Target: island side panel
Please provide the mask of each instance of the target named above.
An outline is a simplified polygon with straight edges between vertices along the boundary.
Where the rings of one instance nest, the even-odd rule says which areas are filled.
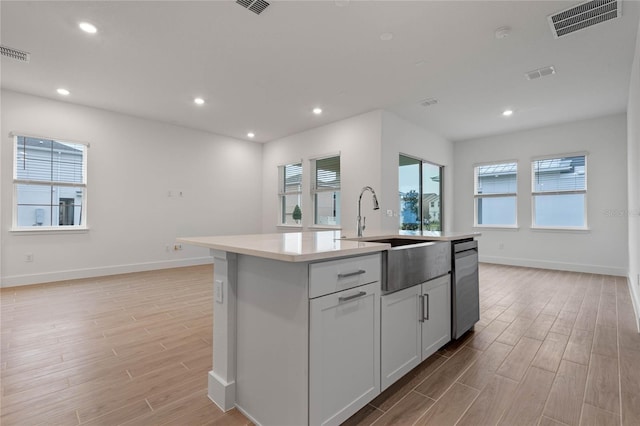
[[[209,372],[208,383],[208,397],[225,412],[235,407],[236,399],[236,296],[237,280],[237,255],[233,253],[211,249],[211,254],[214,259],[214,268],[213,333],[213,369]],[[215,292],[220,292],[217,297]]]
[[[298,426],[308,424],[308,348],[309,342],[308,331],[308,263],[285,262],[244,255],[238,255],[237,319],[237,350],[236,403],[239,409],[258,424],[286,426]]]

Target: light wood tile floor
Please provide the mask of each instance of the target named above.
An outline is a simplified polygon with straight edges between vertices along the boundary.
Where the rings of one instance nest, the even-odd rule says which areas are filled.
[[[212,364],[212,267],[210,265],[3,289],[1,293],[0,375],[2,392],[0,398],[0,422],[1,426],[20,425],[206,425],[244,425],[250,423],[235,410],[224,414],[207,397],[207,374]]]
[[[235,410],[224,414],[206,397],[207,373],[211,368],[212,302],[211,265],[5,289],[1,291],[0,423],[4,425],[164,425],[244,425],[250,422]],[[483,264],[481,268],[481,319],[474,331],[440,350],[347,421],[347,425],[579,425],[640,425],[640,338],[634,325],[633,312],[625,278]]]
[[[391,387],[345,423],[349,425],[445,425],[472,426],[497,425],[615,425],[640,426],[640,338],[634,320],[633,308],[625,278],[598,275],[481,264],[480,269],[481,321],[459,341],[450,343]]]

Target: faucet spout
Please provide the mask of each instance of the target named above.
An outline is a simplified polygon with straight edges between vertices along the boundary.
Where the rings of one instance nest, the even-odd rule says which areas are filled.
[[[358,205],[357,228],[357,237],[363,237],[363,232],[366,227],[366,218],[362,218],[361,213],[361,202],[364,192],[369,191],[372,193],[373,201],[373,210],[379,210],[379,205],[377,197],[375,192],[372,187],[368,186],[362,187],[362,189],[358,199]]]

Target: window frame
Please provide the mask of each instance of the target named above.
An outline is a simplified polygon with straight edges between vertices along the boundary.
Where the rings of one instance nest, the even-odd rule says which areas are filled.
[[[341,208],[336,215],[336,225],[322,224],[317,223],[318,216],[317,213],[317,206],[316,195],[323,192],[330,192],[337,193],[338,200],[333,202],[341,207],[342,188],[342,163],[341,152],[314,157],[309,159],[311,176],[310,190],[312,218],[310,229],[341,229]],[[340,175],[339,186],[337,187],[318,188],[317,181],[317,161],[328,159],[337,157],[340,168]]]
[[[291,195],[298,195],[300,209],[304,212],[303,205],[303,180],[304,174],[303,161],[301,158],[299,161],[291,162],[278,166],[278,199],[279,209],[278,222],[277,226],[285,228],[302,228],[303,226],[304,214],[299,224],[287,224],[283,219],[286,214],[284,207],[286,200],[286,196]],[[286,191],[286,168],[293,166],[300,166],[300,181],[299,190],[295,191]]]
[[[12,225],[9,232],[20,234],[33,234],[37,233],[46,234],[87,232],[89,230],[87,202],[88,194],[88,154],[90,143],[71,139],[36,135],[25,132],[10,132],[9,136],[13,138],[12,179]],[[76,183],[57,181],[53,180],[27,179],[18,178],[18,153],[19,147],[18,141],[20,137],[35,139],[40,139],[54,142],[80,145],[84,146],[82,158],[82,183]],[[41,226],[18,226],[18,185],[38,185],[54,187],[65,187],[82,188],[81,212],[82,218],[81,223],[77,225]]]
[[[564,231],[589,231],[588,222],[588,166],[588,152],[577,152],[575,153],[570,153],[540,156],[532,158],[530,162],[531,168],[531,230],[537,230]],[[584,190],[570,190],[538,191],[535,190],[536,180],[535,162],[539,161],[559,159],[570,157],[580,157],[584,157]],[[553,195],[575,195],[580,194],[584,195],[583,204],[584,226],[564,226],[536,225],[536,196]]]
[[[445,166],[416,156],[398,152],[398,173],[400,173],[400,167],[401,156],[419,162],[419,170],[418,185],[419,189],[418,206],[419,228],[417,231],[422,232],[443,232],[445,223],[444,218],[444,208],[445,196],[444,192],[445,176]],[[424,207],[423,203],[424,191],[424,168],[425,164],[437,167],[440,173],[439,188],[439,200],[440,204],[439,211],[440,231],[435,231],[425,230],[423,227]],[[400,207],[398,214],[399,218],[398,225],[398,230],[404,232],[412,232],[410,231],[402,230],[402,210]],[[398,180],[398,189],[400,185],[399,178]],[[398,205],[401,205],[401,200],[400,198]],[[435,203],[431,200],[431,204]]]
[[[477,163],[473,165],[473,181],[474,203],[473,209],[474,211],[474,220],[473,227],[476,228],[514,229],[518,229],[518,206],[519,164],[518,160],[510,159],[512,160],[500,160],[487,162]],[[478,192],[478,171],[480,167],[504,165],[505,164],[512,164],[516,164],[515,192],[490,193],[486,194]],[[478,200],[484,198],[509,198],[511,197],[515,198],[514,216],[515,220],[513,224],[478,224]]]

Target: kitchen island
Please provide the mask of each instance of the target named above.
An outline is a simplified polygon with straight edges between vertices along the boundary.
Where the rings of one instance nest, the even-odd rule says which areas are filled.
[[[381,265],[382,253],[391,247],[387,244],[345,239],[336,231],[276,234],[183,238],[178,242],[210,248],[214,260],[214,303],[213,368],[209,375],[209,397],[225,411],[236,407],[256,424],[273,425],[340,424],[380,393],[380,345]],[[454,238],[473,237],[461,233]],[[428,236],[413,236],[425,241]]]

